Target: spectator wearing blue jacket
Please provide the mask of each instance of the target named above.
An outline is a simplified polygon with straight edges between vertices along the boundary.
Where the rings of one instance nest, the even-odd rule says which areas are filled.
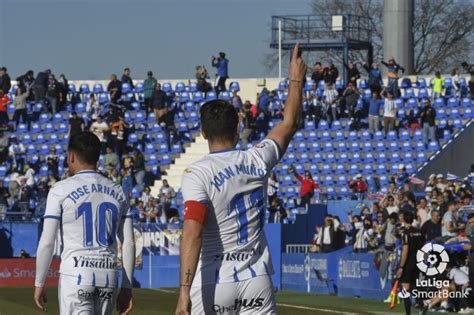
[[[368,117],[369,131],[373,134],[379,130],[380,122],[380,118],[379,113],[382,103],[377,92],[373,91],[372,93],[372,97],[369,101],[369,110]]]
[[[216,92],[220,93],[218,92],[226,91],[226,88],[225,83],[228,77],[228,63],[229,61],[225,58],[226,56],[224,52],[219,52],[219,56],[217,57],[213,56],[212,59],[212,66],[217,68],[217,79]]]
[[[370,87],[372,93],[376,93],[379,94],[382,88],[383,83],[381,69],[380,71],[379,66],[377,63],[373,63],[371,67],[370,67],[366,64],[363,65],[363,67],[366,71],[368,74],[368,81],[369,89]]]

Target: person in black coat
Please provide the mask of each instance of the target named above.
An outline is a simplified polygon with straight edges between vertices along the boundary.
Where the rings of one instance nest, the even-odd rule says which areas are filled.
[[[32,86],[35,97],[35,102],[39,102],[43,101],[46,95],[47,90],[49,82],[49,77],[51,73],[51,69],[50,71],[49,69],[39,73],[34,81]]]
[[[4,94],[7,94],[9,91],[11,87],[11,79],[7,71],[7,68],[3,67],[1,68],[0,69],[0,90],[2,90]]]

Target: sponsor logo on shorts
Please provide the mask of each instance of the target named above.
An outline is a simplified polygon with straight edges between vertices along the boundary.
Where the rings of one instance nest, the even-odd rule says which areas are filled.
[[[73,267],[76,268],[85,268],[106,269],[116,269],[117,266],[116,261],[110,258],[104,258],[86,257],[80,256],[78,257],[73,257],[74,264]]]
[[[237,251],[225,253],[223,254],[215,255],[214,258],[215,261],[246,261],[252,257],[255,256],[260,256],[264,253],[262,249],[259,245],[259,247],[250,249],[251,250],[245,251]]]
[[[244,310],[257,309],[263,306],[264,298],[254,298],[250,299],[235,299],[235,303],[229,306],[223,306],[214,304],[213,307],[213,311],[219,314]]]
[[[96,288],[92,291],[85,290],[80,288],[77,292],[78,298],[82,301],[90,300],[96,298],[103,301],[107,300],[111,300],[113,296],[113,291],[109,289],[109,290],[102,289],[98,288]]]

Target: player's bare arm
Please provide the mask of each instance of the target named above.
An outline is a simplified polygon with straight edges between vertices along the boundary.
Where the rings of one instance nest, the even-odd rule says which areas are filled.
[[[178,304],[176,310],[176,315],[181,315],[190,314],[191,303],[190,298],[190,290],[195,275],[202,244],[202,234],[203,226],[201,223],[194,220],[184,220],[183,235],[180,250],[180,259],[181,263],[180,272],[180,290]]]
[[[306,74],[307,67],[300,55],[299,49],[299,42],[293,50],[289,73],[289,91],[287,100],[284,107],[284,120],[279,124],[268,134],[267,138],[276,141],[284,153],[286,150],[294,134],[296,133],[301,114],[302,96],[303,81]]]
[[[47,300],[46,292],[44,287],[46,276],[52,260],[54,252],[54,246],[58,231],[59,225],[59,221],[55,219],[46,219],[44,223],[44,228],[42,236],[38,247],[37,256],[37,263],[36,270],[37,278],[35,282],[34,300],[37,307],[45,312],[46,308],[44,304]]]
[[[131,310],[133,306],[133,298],[132,294],[133,280],[133,273],[135,261],[135,244],[133,236],[133,226],[132,219],[127,217],[122,222],[118,235],[120,241],[122,245],[123,276],[122,281],[122,287],[117,299],[117,309],[120,314],[128,314]]]

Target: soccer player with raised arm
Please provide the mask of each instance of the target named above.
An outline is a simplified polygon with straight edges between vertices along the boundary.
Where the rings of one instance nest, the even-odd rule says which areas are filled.
[[[302,85],[306,70],[306,66],[299,54],[299,44],[294,49],[290,65],[289,86],[289,94],[284,110],[284,120],[271,131],[265,140],[247,151],[235,150],[239,137],[239,117],[233,106],[226,101],[216,100],[205,103],[200,110],[201,128],[202,135],[208,142],[210,154],[189,166],[183,174],[181,187],[185,203],[184,225],[180,251],[180,294],[175,314],[271,314],[276,312],[272,280],[273,268],[266,238],[263,230],[266,208],[268,176],[285,152],[297,128],[300,117],[302,100]]]
[[[62,247],[59,286],[59,296],[60,314],[112,314],[118,282],[117,253],[118,249],[117,237],[122,245],[122,278],[121,289],[117,299],[117,310],[122,314],[126,314],[132,309],[132,284],[135,255],[132,220],[127,198],[121,187],[97,172],[96,168],[99,159],[101,145],[99,139],[89,131],[72,136],[69,142],[67,160],[71,177],[57,183],[51,189],[48,195],[43,230],[37,252],[34,300],[39,309],[45,310],[46,294],[44,285],[53,255],[55,241],[59,233]]]

